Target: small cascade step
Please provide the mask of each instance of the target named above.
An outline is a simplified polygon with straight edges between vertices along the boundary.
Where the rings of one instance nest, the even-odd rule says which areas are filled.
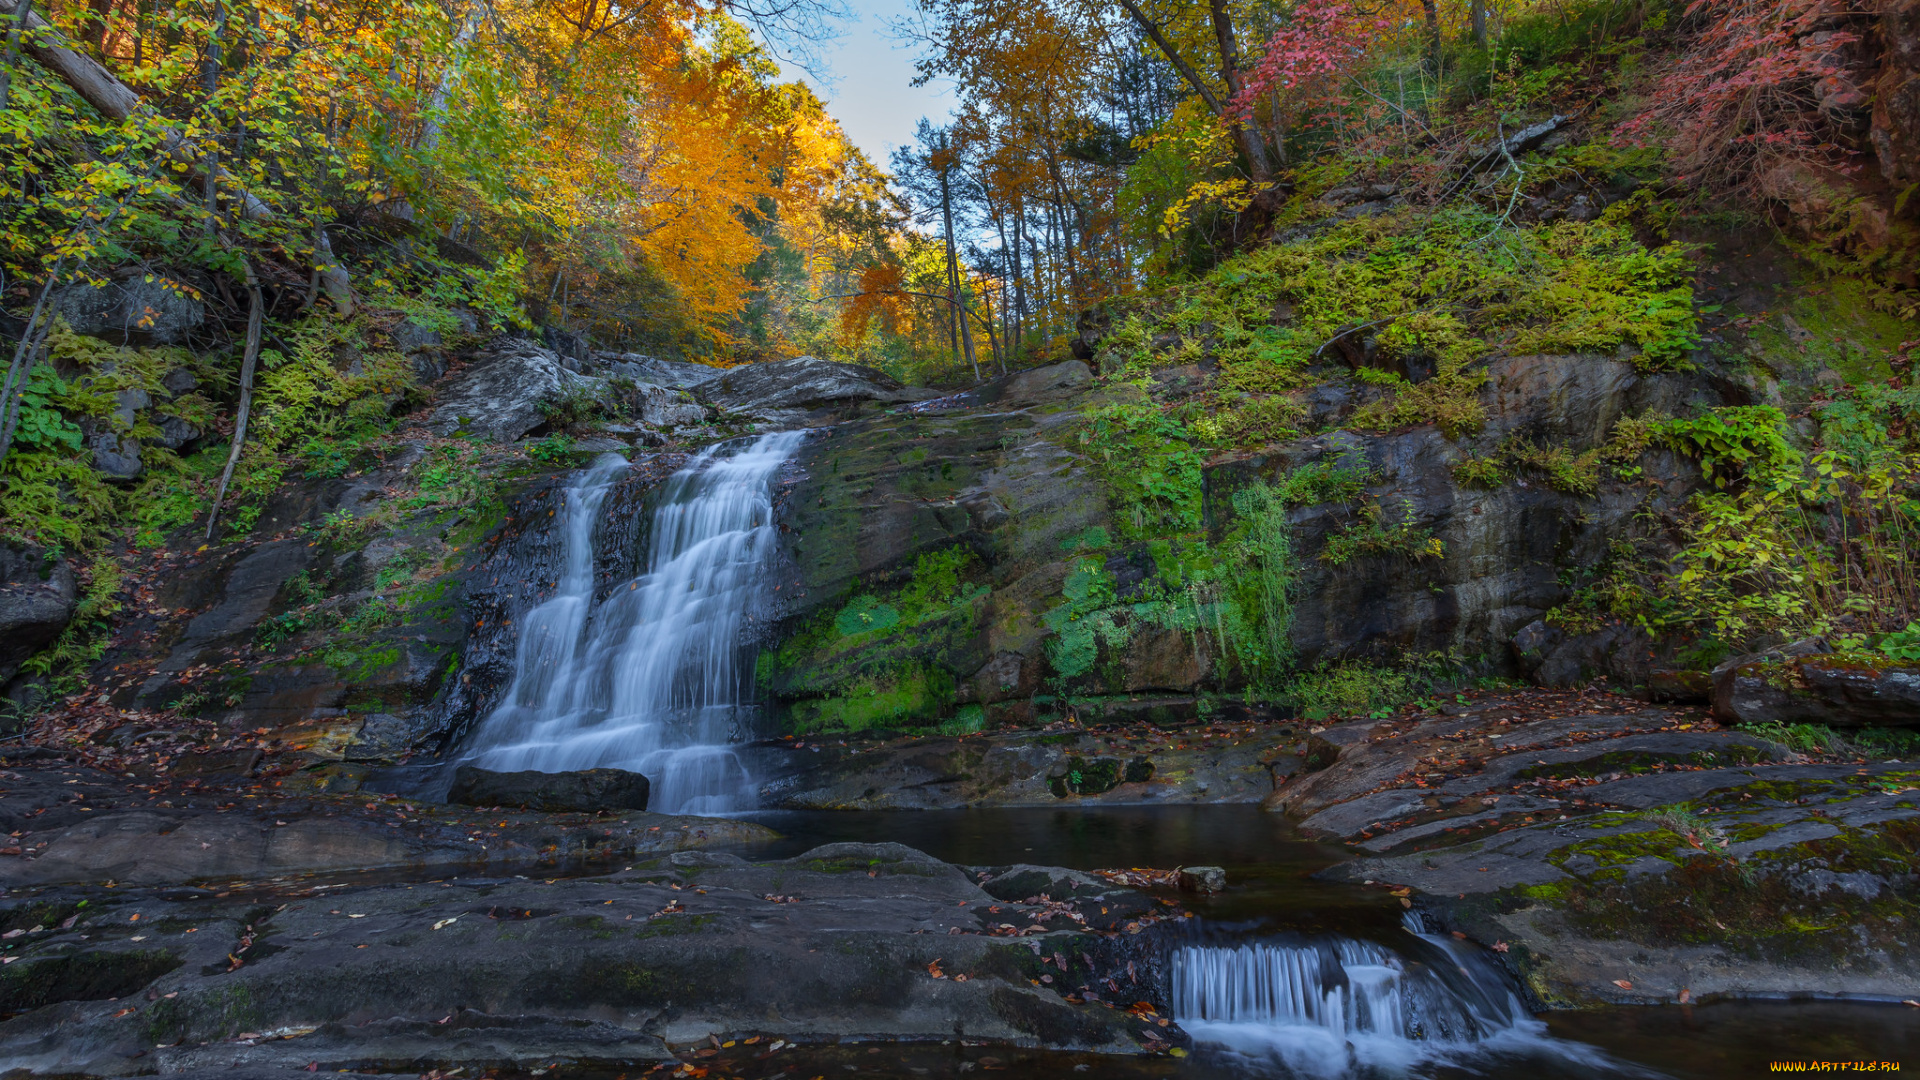
[[[621,769],[642,774],[652,783],[652,809],[670,813],[723,813],[753,808],[753,781],[734,748],[752,706],[752,657],[742,643],[748,619],[764,596],[775,535],[771,482],[805,436],[803,432],[784,432],[710,446],[664,482],[655,500],[645,570],[596,605],[593,543],[607,496],[626,464],[610,455],[583,472],[565,492],[562,566],[551,595],[521,618],[513,681],[499,706],[479,724],[459,763],[499,772]]]

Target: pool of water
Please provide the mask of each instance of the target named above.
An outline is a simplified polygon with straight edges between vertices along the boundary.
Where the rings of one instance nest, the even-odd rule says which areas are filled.
[[[1768,1073],[1773,1062],[1898,1062],[1920,1074],[1920,1007],[1846,1002],[1726,1002],[1703,1006],[1611,1008],[1528,1016],[1488,954],[1450,939],[1414,933],[1399,902],[1382,891],[1318,881],[1313,874],[1348,857],[1343,849],[1302,839],[1284,818],[1247,805],[874,812],[771,812],[748,815],[783,835],[739,852],[750,858],[785,858],[833,841],[899,842],[951,863],[981,867],[1026,862],[1083,869],[1217,865],[1227,869],[1228,889],[1215,897],[1184,895],[1182,903],[1195,912],[1192,964],[1215,984],[1209,993],[1192,993],[1181,1023],[1197,1040],[1186,1058],[1123,1058],[954,1044],[788,1048],[774,1054],[740,1046],[703,1061],[718,1076],[956,1076],[992,1072],[1014,1077],[1251,1078],[1592,1078],[1668,1077],[1706,1080]]]

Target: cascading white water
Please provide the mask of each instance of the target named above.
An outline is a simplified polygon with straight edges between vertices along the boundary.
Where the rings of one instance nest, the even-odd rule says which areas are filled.
[[[461,761],[487,769],[555,772],[608,766],[639,772],[651,781],[650,808],[664,812],[719,813],[752,808],[752,779],[730,744],[752,703],[751,657],[742,646],[744,622],[762,599],[776,532],[772,519],[772,480],[805,435],[789,431],[707,448],[668,479],[656,496],[646,570],[594,605],[593,539],[606,495],[626,463],[610,454],[583,472],[565,493],[563,568],[551,597],[522,616],[514,678],[501,704],[481,722]]]
[[[1478,949],[1448,937],[1422,932],[1414,923],[1413,959],[1377,943],[1332,937],[1293,943],[1247,943],[1230,946],[1189,945],[1176,950],[1171,959],[1171,989],[1175,1018],[1196,1041],[1231,1054],[1254,1073],[1274,1069],[1286,1075],[1322,1078],[1420,1074],[1419,1066],[1475,1056],[1519,1056],[1552,1060],[1560,1075],[1646,1075],[1577,1045],[1550,1040],[1505,979]]]

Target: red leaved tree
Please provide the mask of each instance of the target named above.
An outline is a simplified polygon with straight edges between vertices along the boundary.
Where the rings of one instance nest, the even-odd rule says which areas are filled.
[[[1669,140],[1680,177],[1704,188],[1781,196],[1775,188],[1815,166],[1845,168],[1850,152],[1839,143],[1840,115],[1866,103],[1845,67],[1845,51],[1858,37],[1837,24],[1850,13],[1827,0],[1693,0],[1686,10],[1686,19],[1697,27],[1688,46],[1671,60],[1656,82],[1647,108],[1620,126],[1617,133],[1623,141],[1645,143],[1663,137]]]
[[[1289,130],[1301,121],[1320,121],[1335,115],[1349,101],[1350,74],[1374,45],[1382,41],[1390,31],[1390,24],[1379,14],[1366,14],[1355,4],[1306,0],[1294,8],[1287,24],[1267,38],[1260,57],[1246,77],[1241,93],[1234,98],[1231,106],[1244,121],[1253,122],[1257,111],[1265,105],[1282,164],[1287,160],[1286,137]]]

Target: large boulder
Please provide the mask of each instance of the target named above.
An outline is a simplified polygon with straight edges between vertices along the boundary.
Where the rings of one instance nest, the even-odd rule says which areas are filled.
[[[742,366],[698,387],[695,393],[704,401],[734,411],[768,416],[843,405],[860,401],[911,402],[938,396],[934,391],[910,389],[878,369],[802,356],[794,359]]]
[[[1822,639],[1810,639],[1763,653],[1734,658],[1713,671],[1713,708],[1723,722],[1796,724],[1815,723],[1836,727],[1895,726],[1920,727],[1920,665],[1902,664],[1868,657],[1829,653]]]
[[[25,660],[52,642],[69,623],[78,598],[75,580],[66,562],[39,549],[0,545],[0,685],[12,678]]]
[[[477,355],[473,364],[451,377],[442,388],[426,425],[438,435],[478,434],[496,442],[512,442],[541,426],[547,420],[542,404],[578,393],[600,398],[606,394],[605,380],[573,372],[555,352],[523,339],[502,338]]]
[[[104,476],[113,479],[135,479],[143,470],[140,441],[112,430],[102,430],[93,434],[87,443],[94,469]]]
[[[638,388],[638,415],[641,423],[656,429],[669,429],[703,423],[706,418],[706,410],[694,397],[685,391],[660,385],[644,385]]]
[[[719,377],[725,373],[724,369],[705,364],[664,360],[637,353],[594,353],[593,358],[596,370],[610,376],[625,377],[637,383],[679,389],[689,389]]]
[[[648,779],[637,773],[607,768],[557,773],[531,771],[497,772],[470,766],[459,766],[447,801],[470,806],[517,807],[548,812],[592,812],[604,810],[645,810],[650,792]]]
[[[124,345],[171,345],[185,342],[189,333],[205,322],[205,306],[179,285],[150,275],[97,285],[83,282],[65,286],[53,293],[52,308],[74,331]]]

